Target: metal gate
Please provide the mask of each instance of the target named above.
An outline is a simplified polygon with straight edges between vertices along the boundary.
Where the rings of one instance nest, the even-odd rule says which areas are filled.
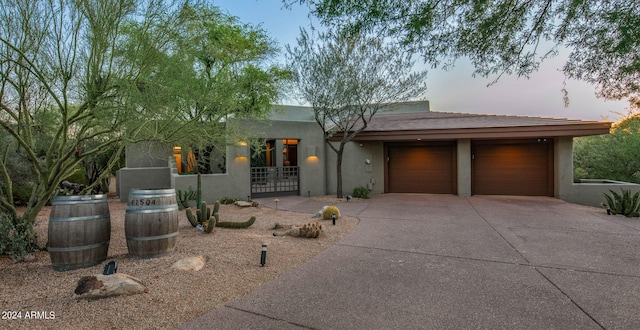
[[[299,195],[299,166],[284,166],[282,167],[251,167],[251,194],[252,198],[256,198],[274,196]]]

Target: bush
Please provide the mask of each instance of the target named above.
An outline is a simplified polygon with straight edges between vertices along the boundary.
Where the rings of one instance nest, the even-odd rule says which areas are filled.
[[[369,198],[368,195],[369,191],[366,187],[360,186],[353,189],[352,196],[355,198],[367,199]]]
[[[636,192],[635,194],[631,195],[631,191],[628,189],[621,189],[621,194],[617,193],[612,190],[609,190],[612,195],[604,194],[606,202],[607,212],[613,214],[619,214],[623,215],[627,217],[640,217],[640,192]]]
[[[0,255],[8,255],[15,261],[21,260],[29,253],[39,250],[37,243],[37,234],[35,231],[34,224],[21,218],[14,219],[10,216],[6,214],[0,214]]]

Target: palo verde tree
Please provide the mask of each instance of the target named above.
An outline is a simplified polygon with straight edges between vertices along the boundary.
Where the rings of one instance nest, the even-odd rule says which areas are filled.
[[[183,4],[177,11],[167,13],[163,20],[171,23],[158,28],[150,33],[142,22],[129,27],[131,37],[127,43],[127,49],[132,53],[142,44],[154,47],[156,65],[138,78],[140,87],[136,99],[143,100],[143,108],[169,107],[172,114],[181,116],[183,121],[191,123],[171,137],[178,138],[172,142],[192,147],[198,156],[198,172],[211,173],[210,155],[214,149],[223,149],[227,140],[235,140],[232,136],[244,133],[228,118],[250,118],[263,117],[270,111],[272,102],[276,101],[280,94],[282,81],[288,78],[287,71],[276,66],[265,64],[279,51],[275,43],[262,28],[240,23],[237,18],[223,14],[218,8],[203,2]]]
[[[303,28],[296,47],[287,47],[287,59],[294,76],[294,81],[302,99],[313,107],[316,121],[322,129],[326,144],[337,154],[337,197],[342,198],[342,159],[345,145],[366,128],[373,117],[378,111],[386,107],[392,107],[394,103],[405,101],[418,97],[426,90],[425,83],[426,72],[413,72],[414,61],[391,44],[386,44],[382,38],[362,34],[356,35],[349,35],[340,30],[331,30],[319,33],[314,40]],[[331,142],[334,136],[339,137],[337,145]]]
[[[389,37],[410,53],[420,54],[425,62],[435,67],[451,67],[457,58],[467,57],[475,67],[475,74],[484,76],[510,74],[526,76],[537,69],[541,61],[557,53],[558,47],[566,47],[572,52],[563,70],[567,77],[583,80],[598,86],[598,96],[608,99],[638,98],[640,91],[640,4],[637,0],[596,0],[592,1],[570,0],[498,0],[486,1],[464,0],[449,1],[429,0],[391,0],[387,1],[367,0],[282,0],[287,4],[298,3],[307,4],[314,15],[318,16],[323,23],[341,26],[356,34],[371,33]]]
[[[0,3],[0,101],[0,240],[22,241],[22,253],[35,247],[33,228],[37,213],[50,199],[61,181],[72,174],[82,163],[101,158],[106,165],[93,173],[96,181],[82,193],[88,193],[107,176],[118,162],[126,144],[141,141],[155,141],[170,143],[213,134],[220,127],[206,124],[206,120],[215,121],[224,116],[254,115],[277,94],[276,78],[269,76],[280,72],[260,68],[258,62],[270,53],[261,43],[264,33],[254,39],[244,37],[258,32],[225,17],[198,16],[202,8],[193,11],[190,3],[150,0],[143,1],[125,0],[103,1],[79,0],[7,0]],[[30,191],[23,213],[19,216],[15,204],[16,174],[32,176]],[[220,70],[203,80],[209,63],[230,68]],[[196,45],[215,51],[216,56],[230,56],[229,60],[197,52]],[[205,98],[210,93],[216,93],[218,87],[223,90],[215,101]],[[208,26],[214,19],[217,29],[201,29],[198,24]],[[188,34],[203,32],[207,37],[198,39]],[[224,115],[212,116],[214,109],[224,109]],[[259,55],[241,57],[254,49]],[[0,254],[4,254],[8,248],[0,244]]]

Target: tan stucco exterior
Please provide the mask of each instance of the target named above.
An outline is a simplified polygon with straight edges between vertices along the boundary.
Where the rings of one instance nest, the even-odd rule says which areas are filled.
[[[626,187],[636,191],[640,190],[640,185],[617,183],[602,183],[574,184],[573,179],[573,136],[600,134],[606,133],[610,123],[574,121],[542,118],[430,113],[428,102],[407,103],[396,112],[378,115],[382,121],[372,124],[372,131],[366,131],[345,145],[342,171],[344,195],[351,194],[354,188],[360,186],[367,187],[372,195],[385,193],[385,143],[391,141],[395,143],[412,142],[416,140],[437,141],[455,141],[455,191],[460,197],[472,196],[472,146],[474,139],[503,139],[541,136],[553,138],[553,196],[567,201],[596,206],[602,202],[602,194],[613,188]],[[253,137],[276,140],[276,151],[282,148],[282,139],[298,139],[299,194],[303,196],[316,196],[336,193],[336,153],[325,144],[321,129],[315,121],[312,109],[308,107],[277,106],[267,121],[242,120],[239,125]],[[169,151],[158,145],[136,145],[127,149],[127,166],[118,172],[118,190],[122,201],[126,200],[128,189],[171,187],[182,191],[196,186],[196,175],[178,175]],[[202,175],[203,189],[203,199],[211,201],[224,197],[245,199],[251,195],[249,147],[228,146],[226,162],[227,173]],[[443,128],[419,127],[442,122]],[[282,163],[282,153],[276,152],[276,163]],[[411,120],[414,115],[421,120]],[[403,125],[407,125],[408,130],[403,130]],[[385,123],[386,118],[393,119]]]

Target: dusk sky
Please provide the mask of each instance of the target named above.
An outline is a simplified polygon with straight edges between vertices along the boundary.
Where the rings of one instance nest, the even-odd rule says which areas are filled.
[[[620,117],[613,112],[626,113],[627,101],[606,101],[596,98],[594,86],[576,80],[567,80],[566,85],[569,92],[570,103],[568,107],[564,106],[561,90],[565,79],[561,71],[568,54],[565,50],[565,53],[544,62],[539,71],[532,74],[529,79],[512,76],[504,76],[494,85],[486,87],[492,79],[472,78],[473,67],[462,59],[458,60],[454,69],[446,72],[438,69],[430,69],[428,65],[418,62],[418,67],[429,68],[427,80],[428,91],[422,97],[430,101],[431,109],[437,111],[520,115],[578,119],[615,121]],[[213,3],[229,14],[238,17],[243,23],[260,24],[272,38],[276,39],[283,54],[287,44],[295,45],[301,27],[309,28],[310,22],[307,7],[295,6],[292,10],[284,9],[282,0],[214,0]],[[284,54],[280,58],[284,61]]]

